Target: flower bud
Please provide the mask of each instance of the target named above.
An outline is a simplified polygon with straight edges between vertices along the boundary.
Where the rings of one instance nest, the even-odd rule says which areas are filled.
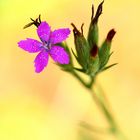
[[[108,34],[106,40],[109,42],[111,42],[113,38],[116,33],[117,32],[113,29],[111,29]]]
[[[107,36],[101,47],[99,51],[99,55],[100,65],[100,69],[102,69],[108,62],[111,54],[110,53],[111,43],[113,38],[115,34],[116,33],[114,29],[111,29],[107,35]]]
[[[91,21],[88,34],[88,40],[90,48],[91,48],[96,44],[97,46],[98,42],[98,24],[97,26],[99,17],[102,13],[102,6],[104,1],[101,3],[100,4],[98,7],[95,17],[94,16],[94,6],[92,6],[92,12]]]
[[[98,50],[98,46],[96,45],[94,45],[91,50],[90,53],[90,63],[88,71],[88,74],[92,76],[95,76],[99,69],[99,61]]]
[[[74,29],[73,30],[74,35],[74,39],[76,50],[77,56],[74,54],[78,62],[86,72],[87,68],[88,69],[90,54],[90,50],[89,45],[85,38],[83,34],[83,23],[81,27],[81,32],[77,29],[75,25],[73,23],[70,25],[72,25]]]
[[[98,48],[96,44],[92,47],[92,48],[90,52],[90,56],[94,58],[98,55]]]

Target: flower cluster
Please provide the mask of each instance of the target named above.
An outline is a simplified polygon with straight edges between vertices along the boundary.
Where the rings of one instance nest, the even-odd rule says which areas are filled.
[[[95,77],[98,73],[111,67],[115,65],[115,64],[109,65],[111,66],[106,66],[112,53],[110,52],[112,40],[116,32],[112,28],[109,32],[106,38],[101,46],[99,48],[98,42],[99,38],[98,27],[98,22],[99,18],[102,13],[102,11],[103,1],[98,7],[98,8],[95,15],[94,14],[94,6],[92,6],[92,15],[87,38],[84,37],[83,30],[83,24],[82,23],[81,30],[80,32],[73,23],[71,25],[73,26],[74,40],[76,53],[73,49],[72,53],[75,57],[78,63],[80,64],[81,68],[77,68],[73,65],[71,52],[66,44],[62,43],[63,41],[67,39],[70,33],[70,29],[68,28],[64,28],[52,31],[51,32],[51,28],[46,21],[41,22],[40,16],[35,20],[31,19],[32,21],[31,23],[27,24],[24,28],[30,27],[31,25],[35,25],[37,28],[37,33],[41,41],[38,41],[34,39],[28,38],[25,40],[21,40],[18,44],[19,47],[30,53],[34,53],[39,52],[34,61],[35,65],[35,70],[38,74],[39,73],[48,65],[49,54],[51,57],[63,70],[71,72],[74,70],[77,70],[86,74],[90,76],[91,77]]]
[[[87,39],[84,37],[83,32],[83,23],[81,27],[81,32],[77,29],[75,25],[72,23],[75,42],[76,51],[76,55],[73,50],[73,53],[74,55],[77,60],[81,66],[82,68],[76,70],[79,70],[93,77],[99,73],[100,72],[115,65],[116,64],[113,64],[109,66],[106,67],[106,63],[107,64],[112,53],[110,53],[111,43],[114,36],[116,32],[112,28],[109,32],[105,40],[101,46],[99,48],[98,42],[99,38],[98,27],[98,20],[100,16],[102,13],[102,9],[103,1],[98,7],[98,8],[96,13],[94,17],[94,6],[92,6],[92,11],[91,22],[89,28],[88,36]]]

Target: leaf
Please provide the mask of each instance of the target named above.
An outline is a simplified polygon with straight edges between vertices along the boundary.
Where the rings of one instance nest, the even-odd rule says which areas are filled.
[[[112,64],[102,69],[101,71],[104,71],[118,64],[119,63],[115,63],[113,64]]]
[[[83,69],[78,68],[74,67],[74,69],[80,72],[86,73],[85,72],[85,70]]]
[[[71,49],[71,50],[73,54],[77,61],[78,61],[78,58],[74,52],[72,48]]]

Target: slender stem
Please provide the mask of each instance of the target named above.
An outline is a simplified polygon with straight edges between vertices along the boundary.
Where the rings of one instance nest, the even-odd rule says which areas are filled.
[[[70,72],[72,73],[71,74],[77,78],[82,84],[83,85],[86,87],[88,87],[88,84],[77,74],[74,70]]]
[[[89,77],[91,78],[91,79],[90,83],[86,83],[75,71],[71,71],[71,74],[75,76],[84,86],[85,87],[88,89],[91,94],[91,95],[93,99],[97,105],[97,107],[98,105],[105,116],[110,125],[110,132],[119,140],[127,140],[127,139],[121,131],[116,122],[116,121],[110,111],[108,106],[106,104],[106,98],[103,99],[105,100],[103,100],[97,96],[97,94],[92,90],[92,86],[94,82],[94,78]]]
[[[91,95],[93,99],[97,105],[98,106],[101,108],[105,115],[107,119],[110,123],[112,127],[112,129],[113,131],[116,127],[117,126],[112,116],[109,112],[104,103],[100,100],[99,99],[95,93],[95,91],[93,94],[93,90],[89,89],[89,90],[91,93]]]
[[[91,80],[87,86],[87,88],[92,89],[93,84],[95,80],[95,77],[92,77],[91,75],[90,80]]]
[[[106,118],[110,125],[110,129],[111,131],[110,132],[114,135],[120,140],[127,140],[127,139],[121,131],[116,122],[116,121],[110,111],[108,107],[107,109],[107,105],[101,100],[100,99],[93,90],[89,88],[89,90],[91,93],[91,95],[93,99],[97,105],[98,106],[100,107],[104,114]]]
[[[98,87],[97,88],[98,93],[100,97],[101,98],[102,98],[108,107],[108,109],[109,107],[112,113],[112,108],[108,99],[103,89],[99,83],[98,85],[97,81],[95,84],[94,82],[94,86]]]
[[[86,88],[91,89],[93,85],[95,78],[91,77],[90,78],[90,82],[88,83],[85,82],[74,70],[70,72],[72,73],[71,74],[77,78]]]

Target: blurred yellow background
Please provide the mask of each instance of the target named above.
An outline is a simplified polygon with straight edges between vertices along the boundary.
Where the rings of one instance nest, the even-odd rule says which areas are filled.
[[[94,105],[88,92],[70,75],[64,72],[60,71],[58,67],[50,61],[48,66],[41,74],[36,74],[34,71],[33,61],[36,54],[29,54],[18,48],[17,42],[28,37],[37,38],[36,32],[34,26],[23,31],[21,27],[30,22],[30,17],[35,18],[40,14],[42,15],[42,20],[46,20],[51,25],[52,29],[63,27],[69,27],[72,29],[69,23],[74,22],[79,27],[84,21],[85,25],[84,30],[86,35],[91,15],[91,7],[93,0],[36,0],[32,1],[28,0],[0,0],[0,140],[78,140],[78,129],[77,124],[79,120],[86,120],[97,126],[104,126],[105,122],[99,113],[98,109],[91,105]],[[140,0],[105,0],[103,11],[99,21],[100,31],[100,45],[107,33],[111,28],[115,28],[117,33],[113,41],[112,49],[114,53],[111,59],[110,63],[118,62],[119,64],[113,68],[103,73],[98,76],[98,83],[100,83],[107,95],[112,106],[115,116],[126,135],[132,140],[140,140],[140,57],[140,41],[139,37],[140,31]],[[72,33],[68,40],[69,46],[73,48],[73,36]],[[107,140],[113,140],[113,138],[106,135],[100,138]],[[95,8],[102,1],[94,0]]]

